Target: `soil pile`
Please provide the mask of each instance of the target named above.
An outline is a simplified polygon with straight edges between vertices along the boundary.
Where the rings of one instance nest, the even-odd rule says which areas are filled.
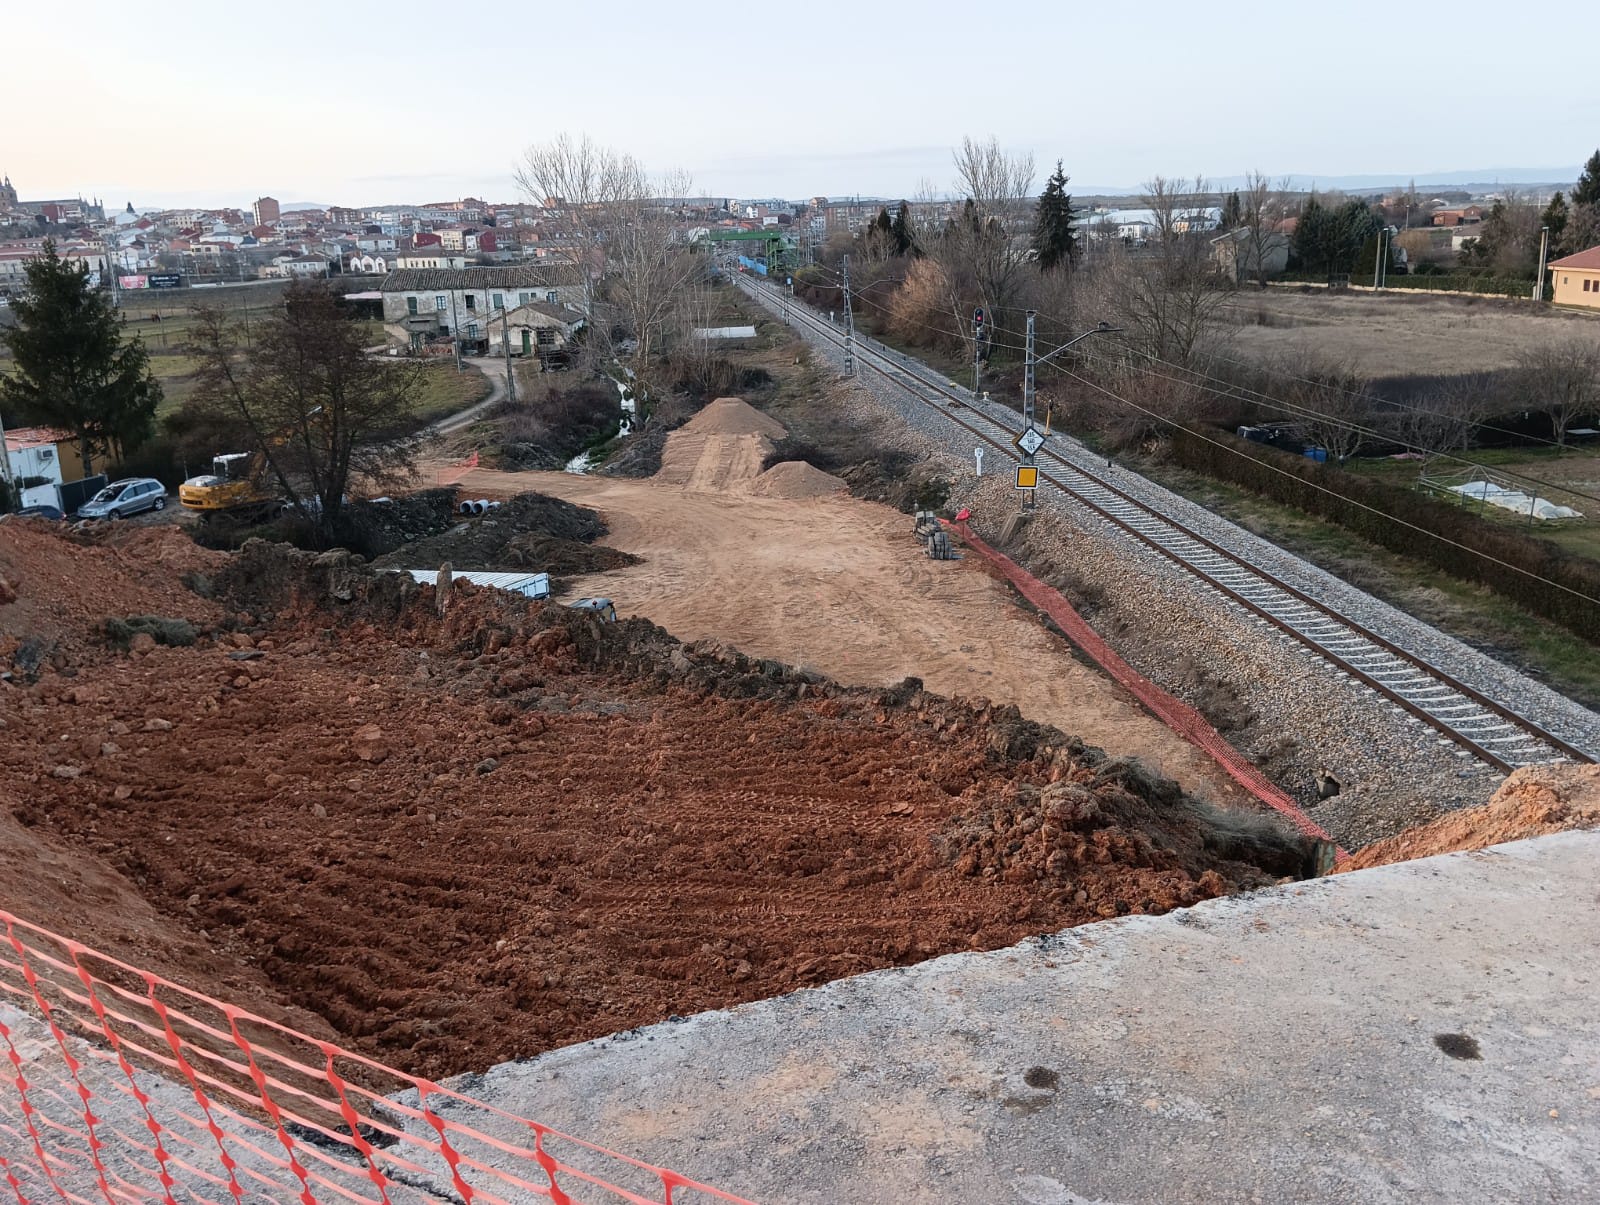
[[[782,425],[737,398],[720,398],[703,408],[696,416],[666,438],[658,480],[692,489],[721,491],[742,490],[759,475],[785,431]]]
[[[193,965],[194,986],[233,993],[258,981],[321,1017],[353,1047],[426,1075],[454,1073],[637,1025],[958,950],[990,948],[1101,916],[1152,910],[1272,881],[1304,851],[1298,837],[1251,818],[1246,842],[1176,792],[1004,707],[931,695],[912,679],[891,690],[842,688],[813,674],[707,642],[685,645],[641,619],[604,626],[589,615],[455,582],[442,609],[433,587],[372,570],[344,551],[313,555],[252,541],[214,579],[225,622],[202,627],[196,644],[117,653],[84,640],[82,657],[26,687],[0,684],[0,794],[22,825],[147,904],[173,932],[204,935],[212,952],[244,968],[220,988]],[[51,904],[33,872],[0,878],[0,905],[32,917]],[[60,556],[100,555],[62,541]]]
[[[785,428],[778,422],[738,398],[724,397],[711,402],[679,429],[680,432],[710,435],[760,435],[773,440],[781,439],[786,433]]]
[[[556,578],[619,568],[637,561],[633,555],[592,543],[608,531],[599,513],[547,495],[530,492],[516,495],[486,515],[460,519],[446,530],[406,544],[374,562],[380,567],[409,568],[433,568],[448,562],[457,570],[524,570],[549,573]]]
[[[1389,839],[1367,845],[1339,867],[1342,872],[1453,852],[1476,850],[1504,842],[1525,839],[1571,829],[1600,826],[1600,765],[1570,766],[1526,766],[1511,773],[1487,804],[1454,812]]]
[[[131,526],[109,523],[75,533],[43,520],[13,519],[0,523],[0,669],[30,676],[46,661],[96,644],[104,620],[144,614],[207,623],[219,618],[220,609],[203,597],[208,577],[227,561],[223,555],[200,548],[174,526]]]
[[[818,497],[842,493],[850,488],[844,480],[826,473],[804,461],[783,461],[774,465],[758,476],[751,484],[749,492],[757,496],[797,499]]]

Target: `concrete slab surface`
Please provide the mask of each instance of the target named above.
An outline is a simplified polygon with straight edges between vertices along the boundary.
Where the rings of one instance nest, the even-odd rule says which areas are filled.
[[[1156,917],[1125,917],[990,953],[958,955],[599,1040],[455,1081],[480,1099],[760,1201],[881,1203],[930,1201],[1075,1205],[1098,1202],[1600,1202],[1600,833],[1566,834],[1283,887]]]

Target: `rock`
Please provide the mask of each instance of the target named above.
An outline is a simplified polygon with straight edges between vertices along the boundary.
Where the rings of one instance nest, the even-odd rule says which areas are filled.
[[[161,731],[170,731],[173,727],[172,722],[161,718],[150,718],[145,721],[143,727],[144,731],[150,732]]]
[[[71,780],[79,777],[83,772],[81,767],[69,764],[61,764],[54,767],[52,771],[52,776],[59,779]]]
[[[498,763],[497,759],[490,757],[479,762],[475,768],[476,773],[480,775],[486,775],[492,772],[498,767]]]
[[[109,757],[120,753],[120,746],[114,742],[110,741],[105,741],[100,744],[99,751],[100,755]]]
[[[16,601],[18,596],[15,588],[5,577],[0,577],[0,606],[7,605]]]
[[[114,798],[120,801],[130,799],[134,793],[132,787],[126,784],[121,784],[116,787],[113,792]]]
[[[363,761],[373,764],[381,764],[389,755],[389,749],[381,727],[376,724],[367,724],[358,729],[352,736],[352,748],[356,757]]]
[[[154,636],[147,632],[138,632],[133,635],[129,642],[129,650],[131,654],[144,655],[154,650],[158,646]]]
[[[254,661],[263,658],[265,654],[256,649],[244,649],[227,653],[228,659],[235,661]]]
[[[318,819],[325,819],[328,814],[326,807],[320,803],[315,803],[312,808],[313,816]]]

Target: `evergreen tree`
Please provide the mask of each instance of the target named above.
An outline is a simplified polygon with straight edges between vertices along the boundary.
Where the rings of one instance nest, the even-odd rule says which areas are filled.
[[[0,401],[10,418],[71,430],[79,443],[86,475],[93,473],[93,461],[101,452],[121,454],[138,446],[153,433],[155,412],[163,394],[151,371],[148,354],[139,338],[124,342],[119,318],[103,293],[89,285],[87,265],[64,262],[48,239],[40,255],[25,265],[26,292],[11,302],[17,325],[0,333],[14,360],[14,372],[0,379]]]
[[[1225,231],[1235,229],[1243,224],[1243,207],[1239,193],[1235,190],[1229,196],[1223,206],[1220,221],[1220,228]]]
[[[1570,215],[1568,206],[1562,192],[1556,191],[1540,218],[1540,226],[1549,229],[1549,249],[1552,257],[1559,257],[1568,253],[1565,235]]]
[[[1574,206],[1600,204],[1600,150],[1596,150],[1586,163],[1578,181],[1572,192],[1571,201]]]
[[[1328,213],[1313,194],[1306,201],[1297,220],[1291,244],[1292,259],[1299,268],[1306,271],[1318,271],[1325,265],[1322,246]]]
[[[1038,199],[1033,237],[1033,247],[1041,268],[1047,272],[1075,263],[1079,251],[1078,235],[1074,227],[1075,216],[1066,186],[1068,179],[1058,159],[1057,169],[1049,178],[1045,189]]]
[[[902,256],[915,253],[917,249],[915,235],[910,222],[908,203],[902,201],[896,214],[891,229],[895,256]]]

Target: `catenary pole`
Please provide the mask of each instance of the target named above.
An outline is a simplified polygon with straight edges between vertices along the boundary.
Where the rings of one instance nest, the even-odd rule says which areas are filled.
[[[855,373],[853,314],[849,270],[849,256],[845,255],[842,262],[843,276],[843,289],[845,324],[846,329],[844,351],[846,374],[853,377]]]

